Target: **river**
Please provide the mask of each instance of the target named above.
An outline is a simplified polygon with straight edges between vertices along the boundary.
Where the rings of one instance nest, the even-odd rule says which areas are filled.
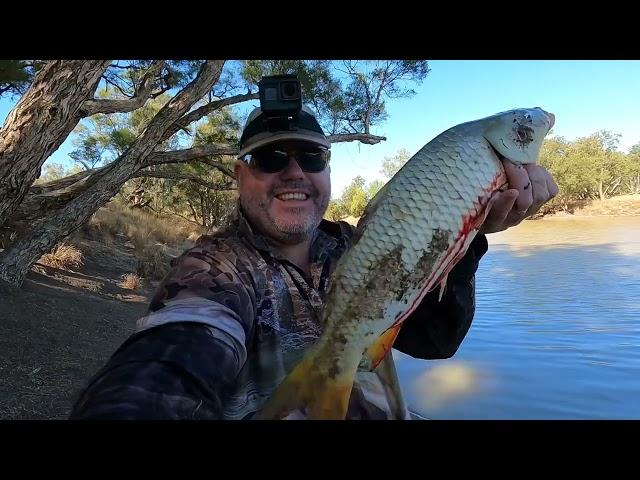
[[[477,302],[475,319],[467,336],[457,353],[451,359],[428,361],[416,360],[394,351],[400,378],[410,409],[428,418],[437,419],[640,419],[640,217],[565,217],[528,221],[504,232],[489,235],[489,250],[481,262],[477,276]]]

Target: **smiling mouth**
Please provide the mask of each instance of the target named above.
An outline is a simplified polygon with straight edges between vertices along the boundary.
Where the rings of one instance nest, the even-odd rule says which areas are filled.
[[[276,195],[274,197],[282,201],[304,201],[308,199],[309,195],[305,193],[301,192],[286,192],[288,193],[284,193]]]

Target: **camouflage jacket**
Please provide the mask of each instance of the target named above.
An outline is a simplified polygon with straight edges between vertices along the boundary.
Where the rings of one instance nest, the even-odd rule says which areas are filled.
[[[137,321],[137,332],[122,345],[78,397],[70,418],[223,419],[250,419],[271,394],[274,389],[321,333],[318,314],[337,262],[348,248],[355,229],[345,222],[322,221],[314,236],[311,251],[311,277],[307,278],[302,270],[273,251],[264,237],[254,232],[238,209],[232,227],[214,236],[205,236],[173,262],[173,267],[152,299],[148,314]],[[437,292],[430,293],[404,324],[393,348],[409,355],[424,359],[447,358],[455,353],[469,329],[474,313],[474,276],[480,259],[487,249],[486,237],[478,234],[464,259],[451,271],[444,297],[438,303]],[[402,401],[386,379],[377,372],[358,372],[350,401],[347,419],[409,418],[406,409],[397,410]]]

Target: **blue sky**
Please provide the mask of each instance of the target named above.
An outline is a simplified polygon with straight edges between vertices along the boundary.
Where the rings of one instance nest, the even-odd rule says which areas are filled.
[[[379,172],[383,157],[392,155],[403,147],[413,154],[441,132],[457,124],[513,108],[538,106],[555,114],[556,118],[553,134],[575,139],[605,129],[621,134],[620,149],[624,151],[640,141],[640,61],[431,61],[431,73],[416,90],[417,94],[412,98],[392,101],[388,105],[389,119],[371,132],[387,136],[387,141],[374,146],[352,144],[334,145],[332,149],[332,174],[334,195],[338,193],[358,174],[369,180],[382,177]]]
[[[514,61],[430,61],[431,72],[416,90],[416,95],[409,99],[390,100],[387,105],[388,121],[372,129],[372,133],[387,136],[387,141],[374,146],[362,145],[357,143],[337,144],[332,147],[332,178],[334,198],[357,175],[361,175],[368,181],[382,177],[379,173],[384,156],[391,156],[401,148],[406,148],[412,154],[441,132],[457,124],[513,108],[538,106],[555,114],[556,122],[553,132],[571,140],[604,129],[621,134],[620,148],[624,151],[640,141],[640,61],[573,61],[563,60],[541,61],[528,60]],[[47,161],[65,163],[72,148],[70,137]],[[7,99],[0,99],[0,123],[14,104]]]

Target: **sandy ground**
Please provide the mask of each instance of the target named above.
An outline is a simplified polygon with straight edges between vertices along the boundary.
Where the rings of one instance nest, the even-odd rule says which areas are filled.
[[[83,252],[86,262],[76,273],[35,264],[19,292],[0,291],[0,402],[0,419],[67,419],[74,397],[78,391],[132,332],[137,318],[144,314],[153,287],[146,283],[136,292],[120,288],[118,284],[123,274],[137,271],[132,246],[121,236],[108,247],[99,242],[86,239],[74,242]]]

